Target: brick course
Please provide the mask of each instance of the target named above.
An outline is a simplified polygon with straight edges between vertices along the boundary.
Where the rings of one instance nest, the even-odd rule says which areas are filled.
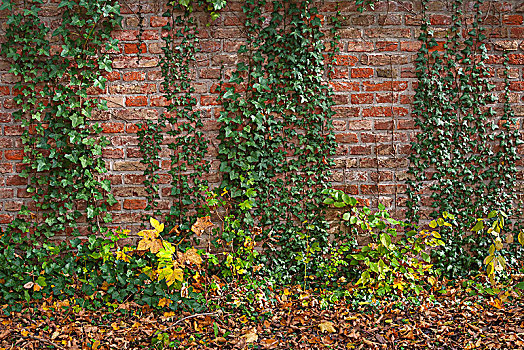
[[[344,17],[335,76],[330,82],[337,103],[333,122],[338,145],[333,180],[336,187],[343,189],[374,207],[379,201],[400,213],[405,202],[405,184],[410,144],[416,132],[411,114],[415,86],[414,59],[420,44],[416,39],[420,22],[420,1],[380,1],[374,11],[357,12],[354,0],[326,1],[319,3],[322,15],[326,17],[334,15],[336,2]],[[145,0],[140,1],[144,19],[143,44],[138,42],[139,27],[136,12],[140,3],[130,0],[122,9],[124,16],[123,27],[112,34],[120,40],[120,52],[113,54],[113,72],[107,74],[108,86],[101,96],[108,101],[109,112],[96,113],[92,119],[100,122],[111,144],[103,153],[115,195],[119,203],[112,208],[116,223],[128,227],[137,226],[144,208],[146,192],[141,184],[144,165],[140,163],[136,134],[140,120],[157,118],[168,102],[162,96],[159,57],[163,43],[161,39],[162,27],[168,21],[160,15],[165,11],[159,1]],[[217,101],[216,87],[221,77],[227,77],[239,59],[235,52],[245,40],[243,35],[241,1],[228,0],[228,6],[219,19],[210,24],[207,14],[196,12],[200,25],[200,51],[194,72],[197,106],[204,118],[204,132],[213,141],[209,151],[208,161],[216,165],[217,122],[220,106]],[[524,7],[521,0],[510,0],[483,4],[490,35],[488,42],[490,63],[496,73],[492,78],[498,89],[502,88],[502,50],[508,50],[511,68],[511,99],[518,117],[524,119]],[[19,79],[9,73],[8,63],[0,61],[0,223],[3,227],[14,217],[22,202],[29,197],[25,189],[26,179],[19,176],[22,147],[20,139],[22,128],[10,117],[14,109],[12,84]],[[443,38],[443,28],[451,21],[445,1],[432,1],[429,5],[431,23],[436,26],[435,35]],[[171,203],[169,175],[164,175],[160,182],[162,197],[160,207],[168,209]],[[524,165],[522,161],[519,165],[519,183],[516,190],[524,198]],[[169,150],[163,153],[162,166],[169,164]],[[208,177],[217,184],[219,176],[215,173]],[[518,126],[524,136],[523,121]],[[518,149],[524,156],[524,146]]]

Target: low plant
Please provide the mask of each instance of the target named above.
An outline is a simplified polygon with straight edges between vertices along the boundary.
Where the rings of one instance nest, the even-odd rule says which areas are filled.
[[[492,235],[493,239],[493,243],[489,247],[488,254],[483,261],[486,266],[486,272],[489,280],[492,285],[496,284],[497,280],[507,269],[507,262],[505,256],[503,233],[504,227],[507,221],[507,216],[503,211],[491,211],[487,218],[479,218],[474,226],[471,230],[476,234],[483,230],[487,227],[487,233]],[[524,246],[524,231],[520,231],[517,236],[517,239],[520,244]],[[506,245],[513,243],[514,238],[511,234],[507,234],[505,240]],[[524,282],[520,284],[522,285],[521,289],[524,289]]]
[[[260,253],[255,249],[262,230],[254,224],[254,219],[251,215],[251,210],[255,204],[257,192],[250,186],[254,183],[249,179],[242,178],[245,185],[241,201],[234,202],[226,189],[211,191],[207,187],[200,189],[206,193],[206,206],[208,211],[220,221],[220,225],[215,227],[209,240],[208,253],[209,261],[215,266],[221,269],[220,274],[226,278],[241,279],[246,276],[251,276],[262,267],[256,263]],[[241,218],[233,214],[232,207],[234,206],[242,213]],[[209,227],[213,225],[207,216],[205,225]]]
[[[344,241],[335,243],[332,251],[330,263],[326,265],[328,275],[335,276],[341,266],[350,267],[356,267],[361,271],[358,279],[353,287],[357,290],[364,289],[373,294],[383,295],[395,292],[399,294],[407,292],[413,292],[418,295],[425,287],[433,285],[436,281],[438,274],[433,268],[428,250],[444,245],[437,228],[445,226],[453,226],[446,220],[454,221],[453,215],[444,213],[444,218],[431,221],[429,225],[430,229],[416,230],[408,230],[411,224],[391,218],[383,205],[379,205],[378,211],[372,212],[368,207],[359,207],[356,199],[340,191],[334,190],[328,190],[329,197],[325,199],[324,203],[339,208],[350,208],[342,214],[342,220],[348,232]],[[354,245],[358,237],[364,237],[370,239],[369,243],[361,247]]]

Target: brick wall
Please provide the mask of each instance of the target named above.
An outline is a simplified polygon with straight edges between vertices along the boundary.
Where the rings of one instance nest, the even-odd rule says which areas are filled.
[[[336,114],[333,121],[338,145],[332,182],[375,207],[378,200],[394,210],[401,210],[405,200],[405,182],[410,144],[416,131],[410,114],[416,80],[413,61],[419,46],[417,40],[420,16],[420,1],[384,1],[377,3],[375,10],[358,13],[353,0],[326,1],[319,4],[323,16],[333,16],[337,1],[343,16],[339,56],[334,79],[330,83],[335,92]],[[162,1],[140,0],[144,28],[141,58],[137,61],[138,11],[139,3],[131,1],[122,2],[123,28],[112,35],[120,41],[120,52],[114,55],[113,68],[103,99],[107,99],[110,111],[95,114],[111,144],[103,151],[117,203],[113,208],[114,222],[126,228],[138,223],[146,205],[136,126],[141,120],[158,118],[166,103],[160,91],[161,73],[158,64],[162,45],[161,28],[164,24]],[[194,85],[199,108],[205,117],[204,129],[211,142],[208,156],[214,172],[210,177],[211,182],[219,183],[218,162],[215,158],[219,125],[216,121],[220,106],[216,102],[216,86],[222,76],[232,69],[238,58],[236,52],[243,39],[241,2],[228,0],[228,7],[217,21],[210,23],[206,14],[197,14],[200,20],[200,48],[194,73]],[[509,50],[511,70],[511,100],[519,118],[524,118],[524,2],[520,0],[502,2],[486,1],[484,8],[485,22],[489,29],[490,64],[494,67],[494,80],[500,95],[502,87],[502,49]],[[29,195],[25,190],[25,179],[19,177],[22,156],[19,124],[12,119],[11,114],[15,107],[11,95],[15,77],[8,72],[9,64],[0,60],[0,222],[3,226],[11,221]],[[431,22],[436,28],[435,35],[442,37],[444,26],[451,21],[446,1],[430,2]],[[161,177],[161,208],[168,209],[171,203],[168,173]],[[43,13],[51,21],[56,14],[56,1],[50,0]],[[519,165],[519,182],[517,192],[524,194],[524,169],[522,161]],[[168,167],[169,153],[165,150],[163,166]],[[4,27],[7,13],[1,13],[1,22]],[[523,136],[524,130],[522,121],[519,127]],[[524,155],[524,146],[519,151]]]

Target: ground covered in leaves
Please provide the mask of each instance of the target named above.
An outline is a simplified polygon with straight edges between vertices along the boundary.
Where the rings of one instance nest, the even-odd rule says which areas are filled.
[[[24,312],[1,316],[0,333],[0,349],[167,349],[172,348],[197,349],[455,349],[524,349],[524,301],[515,292],[490,296],[479,296],[472,289],[453,286],[442,286],[410,300],[397,301],[373,299],[367,302],[359,302],[352,298],[344,298],[326,307],[319,292],[295,287],[273,292],[269,290],[259,293],[253,301],[244,299],[247,291],[241,286],[231,285],[220,298],[211,301],[215,309],[198,313],[155,310],[133,303],[123,303],[113,311],[106,309],[91,311],[76,307],[66,300],[42,300],[24,309]]]

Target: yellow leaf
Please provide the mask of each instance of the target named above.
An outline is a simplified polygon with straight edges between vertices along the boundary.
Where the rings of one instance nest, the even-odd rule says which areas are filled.
[[[156,240],[152,240],[150,244],[150,251],[155,254],[159,252],[162,248],[163,247],[162,242],[160,239],[154,239]]]
[[[336,331],[333,323],[329,321],[326,321],[319,324],[319,327],[322,333],[323,333],[326,331],[329,333],[335,333]]]
[[[497,251],[499,251],[503,248],[503,244],[501,238],[499,237],[498,236],[495,240],[495,249],[496,247]]]
[[[160,307],[169,306],[171,302],[171,300],[166,298],[161,298],[158,303],[158,307]]]
[[[210,220],[210,216],[204,216],[206,217],[201,217],[197,218],[197,221],[192,225],[191,230],[198,236],[202,235],[203,232],[209,227],[213,226],[213,224]]]
[[[521,231],[518,236],[518,240],[521,245],[524,245],[524,231]]]
[[[160,224],[157,220],[151,217],[150,220],[150,224],[154,227],[157,232],[163,232],[164,228],[164,224]]]
[[[125,253],[124,251],[117,251],[116,254],[116,258],[117,260],[121,260],[126,262],[130,262],[129,258]]]
[[[100,345],[100,341],[98,340],[96,340],[92,345],[92,350],[97,350]]]
[[[111,325],[112,329],[115,330],[115,331],[120,329],[119,325],[115,322],[114,321]]]
[[[104,281],[101,287],[101,288],[103,291],[107,291],[110,285],[109,284],[107,281]]]
[[[174,269],[170,267],[167,267],[159,271],[159,274],[158,279],[160,280],[165,279],[168,286],[170,286],[178,280],[179,281],[183,281],[183,270],[178,268]]]

